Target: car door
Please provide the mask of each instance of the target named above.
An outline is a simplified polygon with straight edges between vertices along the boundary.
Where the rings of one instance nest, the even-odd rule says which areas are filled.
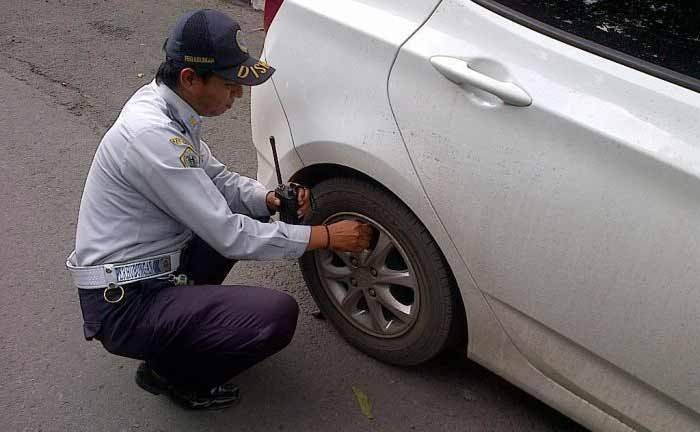
[[[402,47],[388,80],[390,101],[411,160],[432,203],[478,285],[512,341],[535,367],[568,389],[635,428],[650,425],[665,430],[690,430],[697,426],[700,407],[700,347],[695,342],[700,326],[700,261],[700,114],[698,37],[685,32],[695,28],[698,6],[687,3],[665,6],[652,1],[635,2],[635,7],[607,0],[573,2],[444,0],[423,27]],[[656,39],[653,32],[671,28]]]

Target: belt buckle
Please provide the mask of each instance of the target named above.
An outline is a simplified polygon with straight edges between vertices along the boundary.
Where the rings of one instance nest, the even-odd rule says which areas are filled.
[[[125,291],[123,287],[114,283],[110,283],[103,291],[103,297],[106,302],[113,304],[119,303],[124,297]],[[118,298],[112,300],[107,294],[112,290],[119,290]]]
[[[191,284],[194,282],[190,280],[186,274],[181,274],[175,275],[173,272],[169,277],[169,282],[170,282],[175,286],[182,286],[186,285]]]

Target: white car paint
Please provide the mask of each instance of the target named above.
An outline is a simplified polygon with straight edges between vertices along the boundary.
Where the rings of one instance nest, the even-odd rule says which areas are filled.
[[[699,254],[700,226],[692,223],[700,217],[697,139],[699,135],[700,101],[697,93],[551,39],[466,0],[446,0],[415,36],[404,46],[391,73],[389,92],[397,121],[427,193],[473,274],[516,346],[541,370],[551,376],[563,376],[570,391],[605,402],[630,425],[644,425],[655,430],[692,430],[698,427],[696,412],[700,409],[700,377],[695,370],[700,361],[700,346],[689,344],[700,325],[700,296],[692,288],[700,273],[696,261]],[[435,69],[429,60],[436,55],[463,59],[474,70],[502,81],[515,82],[533,97],[531,107],[507,106],[492,95],[469,86],[456,86]],[[445,194],[445,179],[452,179],[450,194]]]
[[[267,36],[264,56],[278,70],[271,81],[252,90],[253,137],[259,156],[259,178],[272,187],[275,183],[267,137],[275,135],[285,178],[306,167],[329,162],[354,168],[389,188],[413,210],[439,244],[460,287],[468,318],[470,357],[594,430],[700,430],[700,376],[693,366],[700,363],[700,348],[693,341],[700,324],[700,298],[695,287],[700,230],[694,223],[700,211],[698,192],[700,96],[692,91],[565,44],[514,23],[467,0],[389,0],[285,0]],[[466,61],[475,72],[522,89],[531,99],[531,105],[511,106],[492,94],[445,78],[430,60],[437,55]]]

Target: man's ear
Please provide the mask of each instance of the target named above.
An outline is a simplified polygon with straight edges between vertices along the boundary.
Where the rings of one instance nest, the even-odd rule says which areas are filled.
[[[196,85],[199,78],[194,69],[190,68],[183,68],[180,72],[179,79],[179,83],[182,89],[191,89],[195,85]]]

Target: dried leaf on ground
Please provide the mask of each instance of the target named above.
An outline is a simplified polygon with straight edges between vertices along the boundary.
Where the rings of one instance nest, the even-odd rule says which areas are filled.
[[[365,393],[357,387],[353,386],[352,390],[357,400],[363,414],[369,419],[374,419],[372,412],[371,402]]]

